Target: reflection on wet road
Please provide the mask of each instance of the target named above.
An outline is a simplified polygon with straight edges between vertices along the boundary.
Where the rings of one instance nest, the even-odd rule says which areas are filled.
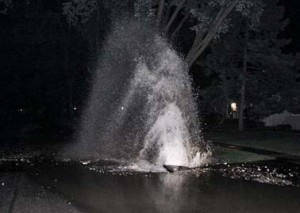
[[[274,213],[295,212],[300,211],[300,188],[292,184],[266,184],[254,179],[247,181],[247,176],[252,177],[262,177],[271,179],[270,173],[274,172],[274,168],[260,165],[242,166],[235,166],[212,169],[201,169],[175,173],[151,173],[128,171],[114,165],[107,165],[103,163],[91,164],[48,160],[44,160],[38,163],[15,166],[15,163],[4,163],[0,164],[1,169],[0,178],[1,184],[0,203],[1,201],[0,212],[89,212],[93,213],[104,212],[141,212],[145,213],[162,212],[170,213],[187,212],[229,213],[233,212],[248,213]],[[287,181],[293,181],[298,174],[297,168],[287,170],[286,176],[291,175],[292,179],[283,179]],[[264,174],[269,169],[269,176]],[[279,180],[281,173],[277,172],[278,176]]]

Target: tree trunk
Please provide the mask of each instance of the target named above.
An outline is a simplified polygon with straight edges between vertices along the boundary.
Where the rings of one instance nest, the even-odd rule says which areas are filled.
[[[162,26],[163,26],[162,28],[166,27],[166,26],[168,23],[169,18],[171,13],[172,5],[174,4],[174,0],[172,0],[172,1],[168,3],[166,8],[165,9],[165,13],[163,14],[162,21]]]
[[[242,71],[240,75],[240,81],[241,85],[240,92],[239,111],[239,123],[238,128],[240,132],[244,131],[244,118],[245,100],[246,86],[247,72],[248,54],[248,45],[249,34],[248,23],[246,23],[245,37],[245,41],[243,53],[243,64]]]
[[[241,80],[240,98],[239,105],[239,116],[238,129],[240,132],[244,131],[244,116],[245,100],[245,90],[246,84],[245,86],[246,81],[245,80],[245,76],[241,76],[242,79]]]
[[[95,52],[97,56],[99,51],[100,46],[99,41],[99,26],[100,22],[99,17],[99,11],[100,13],[99,8],[99,6],[97,6],[96,22],[96,31],[95,44],[96,48],[95,46],[96,49]]]
[[[157,28],[159,28],[161,24],[162,18],[163,13],[164,9],[165,0],[160,0],[159,4],[158,11],[156,19],[156,24]]]
[[[221,73],[221,77],[220,75],[222,82],[222,84],[221,84],[224,94],[225,104],[224,102],[225,107],[223,113],[224,118],[226,119],[228,117],[229,107],[229,92],[228,85],[227,74],[225,70],[225,74],[223,73]]]

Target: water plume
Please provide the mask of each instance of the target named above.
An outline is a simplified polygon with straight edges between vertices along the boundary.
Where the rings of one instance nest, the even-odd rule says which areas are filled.
[[[82,118],[82,123],[77,142],[67,153],[73,157],[78,158],[97,158],[131,162],[136,162],[138,166],[144,164],[161,165],[167,164],[193,167],[198,166],[205,161],[208,153],[207,146],[201,137],[199,121],[197,114],[197,108],[194,100],[187,66],[184,61],[177,53],[150,25],[134,20],[119,22],[113,26],[111,31],[103,48],[95,75],[93,85],[87,106]]]

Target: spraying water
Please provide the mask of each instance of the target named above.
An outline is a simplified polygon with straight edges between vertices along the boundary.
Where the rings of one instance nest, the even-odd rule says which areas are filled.
[[[167,164],[172,165],[179,165],[191,167],[198,166],[206,160],[207,148],[200,135],[200,128],[190,82],[187,72],[187,67],[185,63],[164,39],[155,33],[153,29],[145,24],[137,21],[126,21],[115,25],[104,46],[98,65],[95,78],[89,100],[83,118],[77,144],[68,153],[77,158],[95,158],[110,159],[122,161],[161,165]]]

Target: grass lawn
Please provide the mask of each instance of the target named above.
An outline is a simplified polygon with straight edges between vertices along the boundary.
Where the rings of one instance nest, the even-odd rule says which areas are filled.
[[[211,140],[216,142],[225,143],[250,147],[280,152],[300,156],[300,133],[288,132],[264,131],[251,131],[247,132],[241,133],[226,132],[222,132],[214,133],[207,135],[206,139]]]
[[[274,158],[270,156],[257,154],[255,153],[247,152],[238,150],[230,149],[222,147],[215,146],[214,149],[213,153],[216,158],[226,162],[230,164],[235,163],[240,163],[251,162],[267,160],[273,160]]]

